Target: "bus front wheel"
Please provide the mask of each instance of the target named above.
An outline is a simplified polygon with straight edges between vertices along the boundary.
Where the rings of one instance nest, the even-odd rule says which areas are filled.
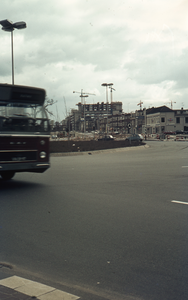
[[[4,171],[6,172],[1,172],[0,174],[3,180],[8,180],[12,179],[15,174],[15,172],[13,171]]]

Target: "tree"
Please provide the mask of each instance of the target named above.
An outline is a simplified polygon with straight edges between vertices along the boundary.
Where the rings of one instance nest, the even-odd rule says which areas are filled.
[[[46,96],[45,103],[44,107],[48,114],[52,115],[53,117],[54,115],[48,108],[48,107],[53,105],[58,102],[53,100],[54,99],[50,99],[47,97]]]

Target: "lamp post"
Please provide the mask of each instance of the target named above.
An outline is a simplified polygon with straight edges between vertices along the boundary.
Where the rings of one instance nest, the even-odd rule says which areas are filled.
[[[26,23],[22,21],[14,23],[11,21],[7,19],[5,20],[0,21],[0,23],[2,26],[2,30],[6,31],[11,32],[11,47],[12,51],[11,49],[12,65],[12,85],[14,85],[14,65],[13,48],[13,33],[14,29],[22,29],[26,28]]]
[[[111,94],[111,105],[112,119],[112,132],[114,130],[113,125],[113,91],[117,91],[113,88],[111,87],[113,86],[109,86],[109,87]]]
[[[113,85],[113,83],[104,83],[102,84],[101,85],[101,86],[105,86],[106,88],[106,95],[107,109],[107,136],[108,134],[108,87],[109,87]]]
[[[88,95],[82,95],[83,99],[84,97],[84,103],[83,101],[84,105],[84,134],[86,130],[86,123],[85,112],[85,108],[86,102],[85,101],[85,97],[88,97]]]
[[[85,97],[88,97],[90,95],[96,95],[94,94],[89,93],[85,93],[84,94],[83,89],[81,89],[81,93],[76,91],[73,91],[73,93],[79,93],[81,98],[81,104],[83,104],[84,112],[84,134],[85,132],[86,127],[85,114]],[[83,100],[84,97],[84,102]]]

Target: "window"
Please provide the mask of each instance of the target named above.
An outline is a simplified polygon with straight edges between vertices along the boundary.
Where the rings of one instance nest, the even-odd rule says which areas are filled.
[[[161,122],[165,122],[165,118],[163,116],[161,119]]]
[[[178,123],[179,125],[180,121],[180,117],[177,117],[176,119],[176,123]]]
[[[188,117],[186,117],[185,120],[186,123],[188,123]]]

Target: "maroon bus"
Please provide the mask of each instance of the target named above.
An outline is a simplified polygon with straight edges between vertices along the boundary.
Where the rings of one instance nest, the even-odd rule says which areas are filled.
[[[49,145],[50,129],[48,117],[44,106],[45,96],[46,95],[45,90],[40,88],[14,85],[4,84],[0,84],[0,174],[2,179],[7,180],[12,178],[16,172],[33,172],[42,173],[50,167],[49,158]]]

